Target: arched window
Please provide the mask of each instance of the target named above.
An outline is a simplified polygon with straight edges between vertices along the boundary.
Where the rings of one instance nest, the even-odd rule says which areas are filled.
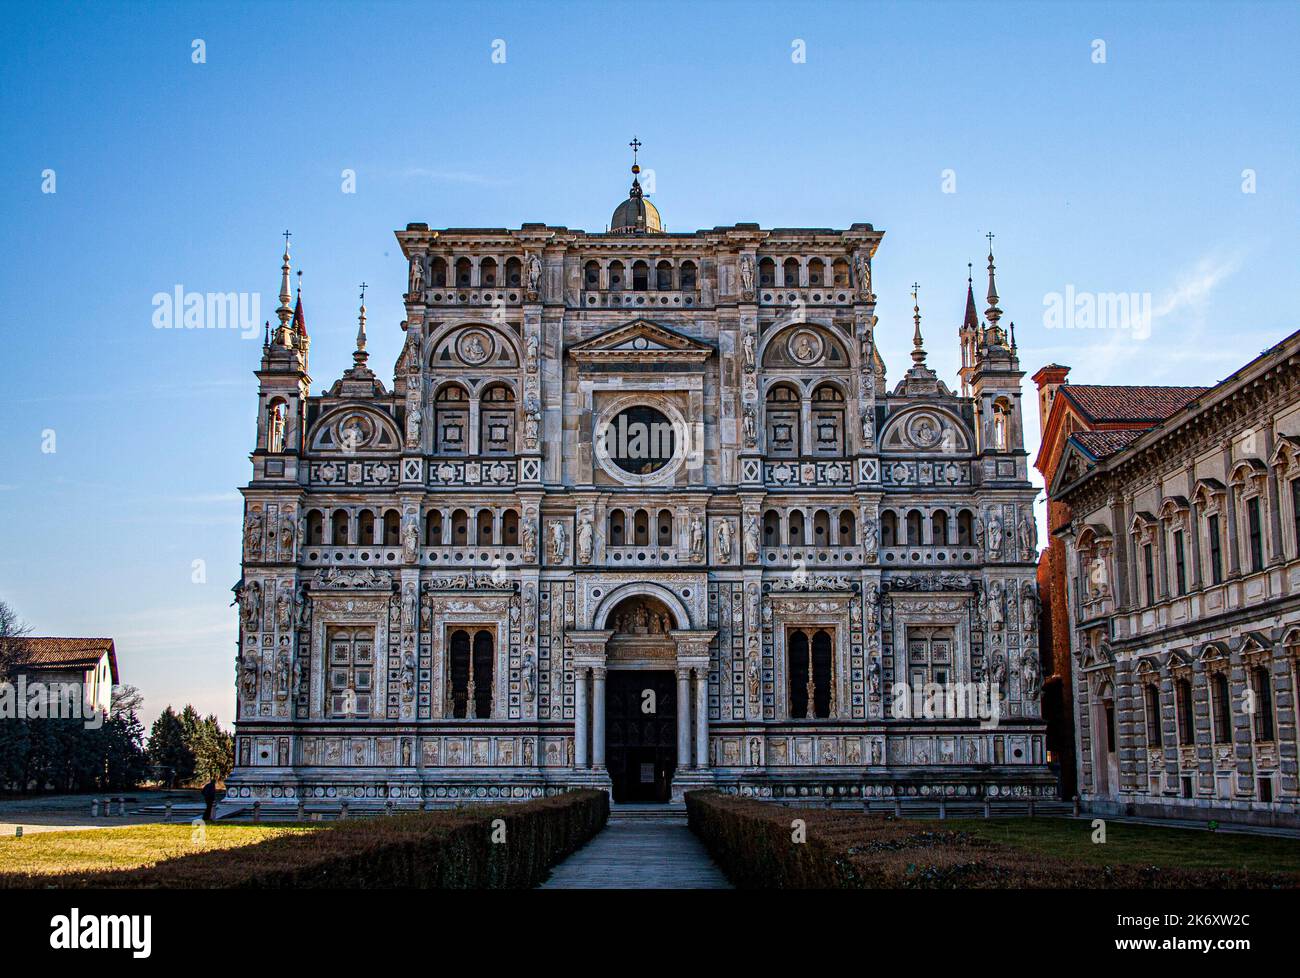
[[[649,515],[645,509],[639,509],[635,511],[633,519],[634,527],[634,535],[633,544],[639,546],[648,545],[650,536],[649,524]]]
[[[443,455],[463,455],[467,453],[467,441],[469,398],[466,389],[453,384],[442,388],[435,397],[434,413],[435,435],[434,452]]]
[[[329,688],[328,693],[329,712],[331,716],[341,718],[366,718],[370,717],[373,688],[374,648],[374,628],[342,628],[330,627],[327,632]]]
[[[830,516],[826,510],[818,510],[814,513],[813,524],[813,546],[820,547],[830,546]]]
[[[375,530],[376,522],[374,513],[369,510],[362,510],[358,515],[358,523],[357,544],[361,546],[374,545],[377,541]]]
[[[697,271],[695,263],[690,261],[684,261],[680,268],[680,290],[687,291],[695,290],[697,286]]]
[[[475,540],[478,546],[490,546],[493,542],[493,512],[488,509],[481,509],[477,512],[475,523],[476,527],[475,534]]]
[[[589,290],[595,290],[599,288],[600,280],[600,266],[598,262],[592,260],[587,262],[584,267],[584,287]]]
[[[998,398],[993,405],[993,425],[994,451],[1006,451],[1010,450],[1011,430],[1011,407],[1008,401],[1003,398]]]
[[[336,545],[347,545],[349,541],[349,516],[346,510],[334,510],[331,519],[331,544]]]
[[[658,534],[657,541],[659,546],[671,546],[673,542],[673,515],[671,511],[667,509],[661,509],[658,514],[657,527]]]
[[[849,510],[844,510],[839,513],[839,530],[838,545],[843,546],[851,546],[855,545],[856,529],[856,523],[855,514]]]
[[[778,383],[768,390],[766,397],[765,424],[766,446],[767,456],[777,458],[795,458],[800,454],[800,395],[792,385]]]
[[[814,454],[824,456],[841,456],[844,452],[844,430],[845,416],[844,395],[835,387],[825,383],[813,392],[811,406],[811,422]]]
[[[285,400],[275,399],[269,405],[267,423],[267,450],[272,453],[281,453],[284,449],[285,430],[287,419],[287,406]]]
[[[633,263],[632,282],[632,288],[636,291],[644,291],[648,289],[649,275],[649,265],[645,262],[639,260]]]
[[[1194,731],[1194,724],[1191,683],[1186,679],[1176,679],[1175,684],[1176,700],[1179,741],[1182,746],[1191,746],[1195,744]]]
[[[891,509],[881,512],[880,521],[880,547],[891,548],[898,545],[898,522],[897,515]]]
[[[430,286],[447,287],[447,282],[448,268],[446,260],[441,257],[436,257],[431,260],[430,271]]]
[[[775,285],[775,263],[772,258],[765,257],[759,260],[758,267],[758,282],[761,287],[771,287]]]
[[[447,711],[453,718],[486,719],[491,717],[494,662],[494,636],[488,629],[477,629],[471,638],[469,630],[459,628],[453,631],[448,642],[448,660]]]
[[[908,512],[906,516],[906,526],[907,544],[911,546],[921,545],[922,541],[922,515],[919,510],[913,509]]]
[[[833,637],[826,629],[791,628],[787,633],[788,693],[791,719],[825,719],[831,717],[834,694],[833,665]]]
[[[948,516],[945,510],[934,510],[930,516],[931,528],[931,544],[937,546],[943,546],[948,544]]]
[[[787,518],[788,532],[788,543],[792,546],[803,546],[807,544],[804,515],[801,510],[790,510]]]
[[[455,262],[455,285],[458,287],[468,287],[471,283],[471,263],[468,258],[462,257]]]
[[[1255,702],[1254,727],[1255,741],[1271,741],[1275,740],[1272,686],[1269,670],[1263,666],[1256,666],[1250,670],[1250,680]]]
[[[1213,723],[1213,737],[1215,743],[1231,743],[1231,708],[1229,686],[1226,674],[1221,671],[1212,674],[1210,683],[1214,722]]]
[[[808,263],[808,282],[809,286],[820,286],[824,284],[824,264],[822,260],[818,258],[811,258]]]
[[[451,542],[453,546],[463,547],[469,545],[470,541],[468,533],[468,515],[464,509],[456,509],[452,514],[451,520],[452,534]]]
[[[849,264],[845,259],[839,258],[834,261],[833,266],[833,284],[836,286],[842,286],[846,287],[850,284],[849,277]]]
[[[626,541],[625,524],[625,516],[623,511],[619,509],[610,510],[608,518],[608,534],[610,546],[618,547],[624,545]]]
[[[768,509],[764,515],[764,523],[763,538],[765,546],[780,546],[781,542],[780,535],[780,519],[776,510]]]
[[[1162,730],[1158,686],[1152,682],[1145,685],[1144,692],[1144,702],[1147,737],[1147,745],[1149,749],[1156,749],[1162,747]]]
[[[425,546],[441,546],[443,534],[443,518],[441,510],[429,510],[425,518]]]
[[[324,545],[324,520],[321,511],[314,509],[307,512],[306,526],[307,544],[312,545]]]
[[[624,265],[619,261],[615,260],[609,264],[608,279],[608,288],[612,290],[626,289]]]
[[[973,515],[970,510],[964,509],[958,512],[957,525],[957,545],[962,546],[974,545]]]
[[[503,512],[502,523],[502,544],[508,546],[517,546],[519,542],[519,535],[518,512],[513,509],[508,509]]]
[[[665,260],[659,262],[656,267],[656,290],[667,291],[672,290],[673,284],[673,271],[672,264]]]
[[[794,258],[787,258],[783,264],[783,286],[789,288],[795,288],[800,286],[800,271],[798,261]]]
[[[522,283],[522,264],[519,258],[511,257],[506,261],[506,275],[505,284],[509,287],[519,287]]]
[[[383,522],[383,542],[385,546],[400,546],[401,520],[399,511],[392,509],[384,511]]]
[[[509,455],[515,451],[515,400],[513,390],[506,384],[493,384],[483,391],[480,401],[480,450],[482,455]]]
[[[498,284],[497,279],[497,264],[494,258],[483,258],[480,264],[480,286],[487,288],[493,288]]]

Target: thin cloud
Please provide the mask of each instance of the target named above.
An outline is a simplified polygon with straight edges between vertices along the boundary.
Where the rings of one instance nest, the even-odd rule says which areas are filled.
[[[400,172],[405,179],[420,179],[443,183],[469,184],[487,187],[498,187],[511,185],[515,182],[513,179],[491,176],[465,171],[455,171],[435,169],[423,167],[410,167]]]

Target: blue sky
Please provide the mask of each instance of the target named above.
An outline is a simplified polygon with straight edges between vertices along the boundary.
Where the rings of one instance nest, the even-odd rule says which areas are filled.
[[[126,681],[142,687],[151,717],[170,701],[231,717],[236,623],[228,590],[238,576],[240,499],[253,440],[258,343],[229,330],[154,330],[152,296],[175,290],[261,293],[261,319],[274,317],[282,229],[291,228],[311,334],[313,388],[327,386],[351,362],[358,282],[367,281],[371,363],[388,379],[399,348],[405,269],[391,232],[414,220],[435,226],[518,226],[528,220],[601,231],[628,187],[628,140],[636,133],[670,231],[736,223],[839,228],[864,220],[887,232],[875,264],[880,344],[893,382],[908,365],[912,281],[919,282],[929,362],[954,384],[967,260],[983,295],[984,233],[995,231],[1001,306],[1016,325],[1024,369],[1065,362],[1076,382],[1212,383],[1295,329],[1300,132],[1300,4],[1027,3],[267,4],[13,4],[0,37],[0,209],[7,245],[0,273],[7,382],[0,404],[0,594],[42,634],[113,635]],[[1149,295],[1150,329],[1048,330],[1044,303],[1066,291]],[[1034,452],[1038,425],[1030,397],[1026,416]],[[356,193],[342,193],[343,170],[356,171]],[[204,41],[206,63],[192,62],[193,40]],[[505,63],[492,61],[496,40],[505,41]]]

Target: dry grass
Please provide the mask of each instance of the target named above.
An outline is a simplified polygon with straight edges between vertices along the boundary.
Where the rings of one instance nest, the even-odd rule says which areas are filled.
[[[30,834],[20,838],[0,838],[0,874],[27,874],[50,875],[62,873],[133,869],[150,866],[166,860],[208,851],[229,850],[257,844],[282,836],[320,831],[321,826],[291,825],[211,824],[204,827],[202,839],[197,838],[189,823],[140,825],[119,828]]]

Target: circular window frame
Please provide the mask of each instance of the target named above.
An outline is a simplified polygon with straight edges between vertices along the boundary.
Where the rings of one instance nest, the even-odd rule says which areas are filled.
[[[608,403],[595,418],[591,433],[594,457],[601,470],[621,485],[637,487],[656,486],[674,482],[687,457],[687,447],[690,440],[690,429],[685,417],[676,405],[653,395],[632,393]],[[675,428],[674,456],[653,473],[638,475],[628,472],[618,465],[609,454],[602,440],[595,437],[595,433],[602,426],[609,425],[622,411],[637,407],[647,407],[662,413]]]

